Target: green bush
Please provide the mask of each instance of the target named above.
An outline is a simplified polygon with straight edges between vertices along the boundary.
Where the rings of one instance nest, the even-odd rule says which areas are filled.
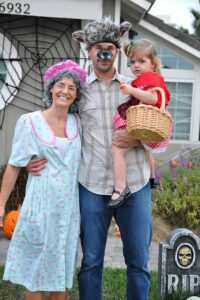
[[[153,214],[156,216],[162,216],[166,221],[173,226],[178,227],[186,227],[192,229],[197,229],[200,225],[200,188],[199,190],[200,182],[200,169],[197,164],[192,166],[192,167],[187,164],[182,165],[179,163],[177,167],[171,167],[169,171],[165,172],[161,177],[160,181],[160,185],[153,194]]]
[[[19,204],[20,205],[21,205],[23,201],[25,194],[25,188],[28,174],[25,168],[21,168],[18,179],[12,192],[7,202],[6,207],[5,209],[6,213],[14,209],[17,209]],[[6,165],[4,165],[0,167],[0,186],[1,186],[3,175],[5,171],[6,167]]]

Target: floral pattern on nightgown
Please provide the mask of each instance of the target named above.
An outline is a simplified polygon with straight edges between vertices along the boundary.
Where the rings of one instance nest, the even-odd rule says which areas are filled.
[[[77,175],[79,164],[81,147],[80,130],[80,121],[77,115],[67,114],[65,129],[66,130],[67,142],[66,154],[63,159],[55,144],[55,136],[45,120],[41,111],[32,113],[23,115],[18,120],[15,131],[9,164],[19,167],[25,167],[33,155],[42,156],[46,157],[47,163],[40,176],[33,176],[29,174],[26,190],[26,194],[18,221],[8,250],[7,259],[4,276],[4,280],[9,280],[15,283],[21,284],[31,291],[65,291],[66,288],[71,288],[73,283],[73,279],[76,263],[77,250],[79,235],[80,219],[78,189]]]

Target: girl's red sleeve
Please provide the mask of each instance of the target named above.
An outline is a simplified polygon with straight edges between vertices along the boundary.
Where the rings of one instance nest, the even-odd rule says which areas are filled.
[[[164,90],[166,98],[165,96],[166,101],[165,106],[166,107],[167,107],[170,99],[170,93],[165,84],[163,76],[157,74],[153,72],[149,72],[142,74],[133,81],[131,85],[134,87],[135,87],[139,88],[143,90],[147,90],[153,87],[160,87]],[[157,95],[158,95],[158,99],[157,103],[153,106],[160,108],[162,100],[161,95],[161,94],[158,90]]]

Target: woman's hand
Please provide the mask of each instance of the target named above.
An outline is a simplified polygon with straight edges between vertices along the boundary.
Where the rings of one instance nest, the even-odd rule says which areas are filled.
[[[142,145],[140,141],[136,140],[130,135],[128,133],[126,129],[118,129],[120,130],[116,130],[113,137],[113,145],[114,145],[120,148],[125,148],[138,147],[142,147]]]
[[[41,172],[45,167],[47,160],[43,157],[36,157],[38,158],[34,158],[30,160],[27,166],[27,171],[33,175],[36,176],[40,176],[41,174]]]
[[[3,227],[3,220],[5,213],[5,209],[6,203],[14,187],[20,171],[20,168],[8,164],[4,173],[2,180],[1,190],[0,197],[0,227]]]

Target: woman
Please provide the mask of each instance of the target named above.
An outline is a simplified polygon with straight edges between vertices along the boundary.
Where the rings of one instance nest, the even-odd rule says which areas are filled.
[[[55,64],[47,70],[44,77],[45,87],[45,100],[51,105],[46,111],[38,111],[21,116],[17,123],[13,143],[11,156],[3,178],[0,196],[0,223],[2,227],[6,202],[15,184],[21,167],[25,167],[32,156],[41,156],[47,159],[46,167],[42,171],[41,176],[33,176],[29,174],[26,190],[26,194],[16,228],[9,247],[4,276],[4,280],[9,280],[14,283],[21,284],[27,288],[27,300],[43,300],[45,291],[50,292],[50,300],[63,300],[68,298],[66,288],[71,288],[73,282],[79,233],[80,218],[79,209],[77,174],[79,163],[81,146],[80,133],[81,128],[78,116],[74,113],[81,91],[86,79],[86,72],[79,67],[74,61],[68,61]]]

